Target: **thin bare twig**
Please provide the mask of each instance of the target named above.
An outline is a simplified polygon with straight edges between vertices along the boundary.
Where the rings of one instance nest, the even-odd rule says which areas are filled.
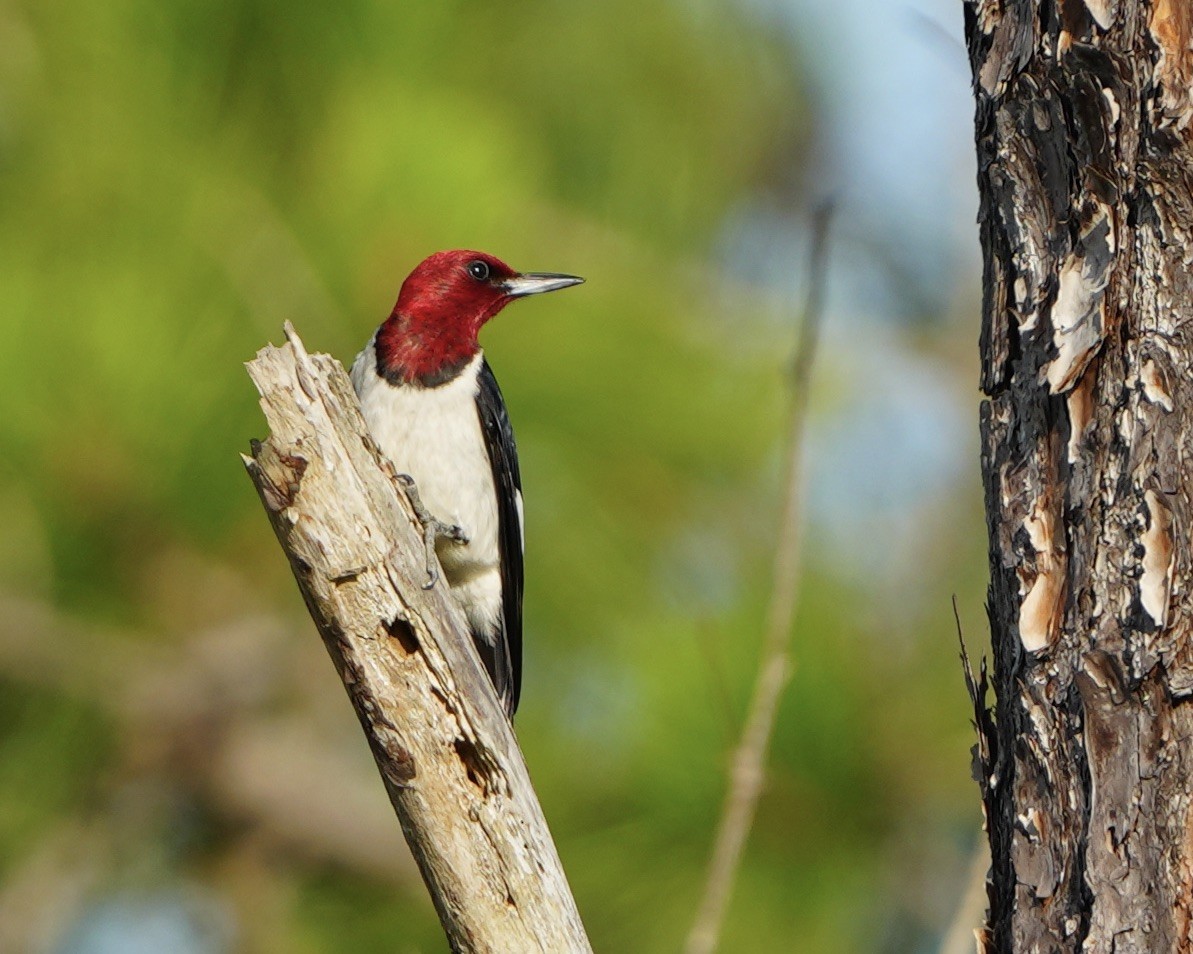
[[[965,892],[942,939],[938,954],[963,954],[981,949],[981,945],[976,939],[983,932],[987,905],[986,884],[990,863],[989,844],[980,836],[975,846]],[[985,701],[987,686],[986,660],[983,656],[980,665],[980,675],[975,677],[965,642],[956,594],[951,599],[966,689],[974,709],[973,724],[979,740],[974,751],[974,774],[984,793],[989,772],[989,738],[993,728]]]
[[[781,696],[793,666],[788,647],[798,598],[801,563],[800,530],[803,442],[811,371],[816,353],[823,307],[828,229],[833,208],[827,202],[814,217],[807,294],[801,334],[792,367],[792,403],[785,472],[785,492],[773,570],[772,594],[767,619],[764,644],[746,724],[732,760],[730,780],[707,873],[703,897],[685,946],[685,954],[711,954],[717,947],[727,906],[741,861],[742,852],[754,818],[764,778],[765,761]]]

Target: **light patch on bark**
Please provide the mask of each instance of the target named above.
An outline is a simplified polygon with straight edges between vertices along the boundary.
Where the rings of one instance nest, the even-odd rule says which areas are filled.
[[[1030,307],[1032,303],[1029,298],[1029,292],[1026,280],[1020,275],[1015,281],[1013,287],[1016,304],[1015,314],[1018,327],[1021,333],[1026,333],[1035,329],[1038,325],[1039,313],[1034,307]]]
[[[1035,844],[1042,840],[1042,833],[1043,818],[1037,807],[1032,806],[1024,813],[1017,816],[1017,821],[1023,833]]]
[[[1193,858],[1193,800],[1187,799],[1184,807],[1183,842],[1180,853],[1179,878],[1177,896],[1177,902],[1174,906],[1178,933],[1180,937],[1193,937],[1193,868],[1188,859]]]
[[[1047,648],[1055,639],[1063,590],[1064,572],[1055,550],[1054,541],[1055,526],[1054,518],[1043,501],[1038,499],[1023,524],[1036,555],[1034,577],[1029,581],[1032,571],[1022,564],[1019,569],[1022,598],[1018,620],[1020,637],[1025,649],[1030,652],[1037,652]]]
[[[1137,415],[1131,409],[1126,409],[1117,415],[1116,423],[1119,436],[1125,443],[1129,444],[1134,441],[1139,422]],[[1104,491],[1104,499],[1113,500],[1113,488],[1109,485]]]
[[[1148,525],[1142,536],[1141,541],[1144,551],[1142,562],[1143,571],[1140,580],[1140,603],[1158,628],[1162,628],[1166,623],[1173,568],[1173,543],[1170,531],[1172,522],[1171,513],[1155,491],[1150,489],[1145,492],[1145,501],[1148,512]]]
[[[1179,129],[1185,129],[1193,115],[1193,45],[1190,40],[1193,33],[1193,8],[1187,0],[1155,0],[1149,25],[1152,36],[1160,51],[1153,73],[1153,81],[1161,91],[1162,116],[1160,125],[1174,125]]]
[[[1148,401],[1161,407],[1168,412],[1172,412],[1174,408],[1173,402],[1162,376],[1154,360],[1149,358],[1144,363],[1140,372],[1140,382],[1143,388],[1144,395]]]
[[[978,0],[975,12],[978,28],[985,34],[989,34],[1002,19],[1001,0]]]
[[[1086,653],[1082,657],[1082,671],[1098,688],[1106,691],[1114,704],[1120,704],[1124,699],[1121,675],[1116,671],[1114,659],[1104,652],[1095,651]]]
[[[1093,408],[1092,392],[1093,386],[1093,377],[1086,375],[1069,394],[1066,402],[1070,423],[1070,431],[1067,446],[1067,457],[1070,465],[1078,460],[1087,429],[1092,418]]]
[[[1056,858],[1049,843],[1053,833],[1048,819],[1037,804],[1032,803],[1015,816],[1012,852],[1018,882],[1028,888],[1035,899],[1042,900],[1055,896],[1060,879]],[[1043,767],[1048,787],[1055,787],[1056,780],[1048,769],[1054,756],[1051,713],[1038,699],[1025,694],[1021,699],[1027,715],[1035,730],[1028,744],[1033,763]]]
[[[1097,24],[1103,31],[1108,30],[1114,21],[1118,5],[1116,0],[1085,0],[1085,5],[1091,16]]]
[[[1121,110],[1117,98],[1114,93],[1110,88],[1103,88],[1102,92],[1103,96],[1107,103],[1110,113],[1110,126],[1117,126],[1121,115]]]
[[[999,53],[986,58],[978,76],[980,84],[988,93],[1004,89],[1014,72],[1013,62],[1016,58],[1011,51],[1024,39],[1017,31],[1015,18],[1006,16],[1004,0],[978,0],[975,11],[975,20],[982,32],[991,36],[990,47]]]
[[[1106,207],[1100,206],[1097,215],[1082,235],[1079,247],[1066,258],[1059,270],[1057,295],[1051,311],[1054,344],[1059,354],[1046,367],[1046,377],[1052,394],[1059,394],[1069,390],[1079,378],[1102,343],[1104,332],[1104,311],[1103,296],[1109,280],[1109,267],[1115,244],[1114,233]]]

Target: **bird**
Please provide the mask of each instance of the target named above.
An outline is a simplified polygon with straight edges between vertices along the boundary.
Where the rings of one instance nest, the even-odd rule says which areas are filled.
[[[521,479],[514,435],[502,394],[477,338],[482,327],[513,300],[582,284],[583,278],[567,274],[518,272],[497,257],[480,251],[456,249],[434,253],[417,265],[402,284],[394,308],[356,358],[349,372],[366,424],[381,453],[392,463],[424,528],[429,588],[437,582],[436,557],[451,596],[462,609],[482,662],[507,717],[513,719],[521,693],[524,524]]]

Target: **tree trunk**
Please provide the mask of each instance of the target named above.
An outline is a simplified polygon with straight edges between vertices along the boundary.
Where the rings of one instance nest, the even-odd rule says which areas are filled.
[[[367,432],[344,367],[326,355],[308,355],[289,326],[286,346],[264,348],[248,366],[272,434],[244,460],[312,615],[359,718],[404,833],[431,894],[453,952],[589,954],[591,950],[513,732],[478,657],[459,610],[440,585],[425,590],[425,552],[406,496]]]
[[[1190,140],[1193,11],[1188,0],[985,0],[965,4],[965,24],[975,89],[981,239],[984,257],[981,427],[991,575],[989,599],[996,705],[992,719],[980,705],[978,763],[992,853],[987,951],[1193,951],[1193,748],[1193,657],[1190,650],[1190,494],[1193,475],[1193,284],[1189,276],[1193,212]]]

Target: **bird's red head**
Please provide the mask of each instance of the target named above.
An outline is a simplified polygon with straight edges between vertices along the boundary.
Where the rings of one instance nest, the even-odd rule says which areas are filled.
[[[478,330],[513,299],[579,284],[584,280],[575,276],[550,273],[519,273],[492,255],[470,250],[454,250],[435,253],[420,263],[404,281],[390,318],[379,329],[376,341],[378,372],[395,383],[413,383],[432,386],[451,380],[478,353]]]

